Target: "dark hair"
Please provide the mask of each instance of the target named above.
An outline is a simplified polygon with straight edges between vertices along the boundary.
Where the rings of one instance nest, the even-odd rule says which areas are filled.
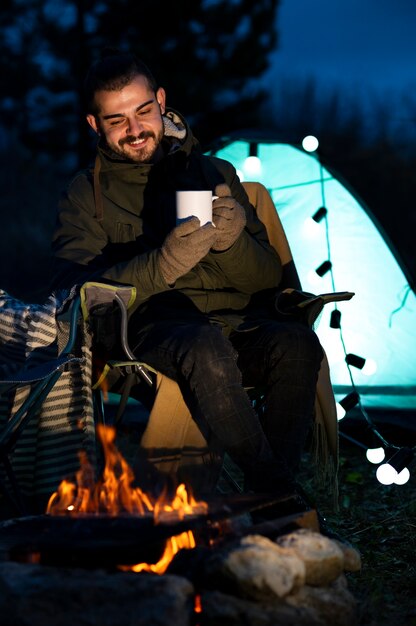
[[[118,91],[127,85],[131,83],[135,76],[140,75],[145,77],[151,90],[156,93],[158,86],[156,81],[146,64],[139,59],[134,54],[121,52],[113,49],[105,49],[101,55],[101,58],[92,65],[87,74],[84,85],[84,94],[87,113],[91,113],[95,115],[99,113],[95,100],[95,93],[100,90],[113,91]]]

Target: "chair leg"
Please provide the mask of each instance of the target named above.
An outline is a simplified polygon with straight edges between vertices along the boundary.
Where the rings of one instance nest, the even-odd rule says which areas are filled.
[[[93,391],[93,404],[94,422],[96,429],[98,425],[106,425],[106,421],[103,397],[102,390],[98,388]],[[95,448],[96,454],[96,481],[103,473],[105,463],[103,449],[101,443],[97,436],[96,438]]]
[[[131,390],[134,384],[137,383],[137,378],[136,374],[132,372],[127,375],[125,383],[122,392],[115,418],[115,425],[117,426],[122,418],[129,398]]]
[[[102,393],[100,389],[95,389],[93,392],[93,402],[94,420],[95,424],[100,424],[105,425],[106,422],[105,417],[104,405],[103,401],[103,397]]]

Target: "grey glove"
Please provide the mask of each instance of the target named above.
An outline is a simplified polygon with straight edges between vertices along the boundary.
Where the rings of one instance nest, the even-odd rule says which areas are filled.
[[[198,217],[191,217],[174,228],[167,236],[162,246],[159,251],[159,264],[161,272],[167,284],[173,285],[177,279],[187,273],[208,253],[212,246],[216,236],[216,229],[210,222],[201,227]]]
[[[216,185],[215,193],[218,197],[213,204],[213,221],[217,230],[217,236],[212,250],[223,251],[231,247],[237,239],[244,228],[246,224],[246,216],[243,208],[231,195],[230,188],[225,184]]]

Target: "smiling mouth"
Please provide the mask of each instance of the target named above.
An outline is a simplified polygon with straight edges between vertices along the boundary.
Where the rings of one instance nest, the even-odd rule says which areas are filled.
[[[152,135],[150,134],[146,134],[146,135],[139,137],[127,137],[123,140],[120,142],[121,148],[125,145],[127,145],[133,148],[139,148],[144,145],[147,141]]]
[[[145,138],[139,139],[132,141],[127,142],[127,144],[134,147],[138,147],[145,143],[147,141],[147,137]]]

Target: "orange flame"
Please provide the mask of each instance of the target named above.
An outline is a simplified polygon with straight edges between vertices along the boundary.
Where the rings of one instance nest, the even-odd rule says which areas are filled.
[[[75,482],[64,479],[49,500],[46,512],[52,515],[96,515],[103,514],[114,516],[121,514],[144,515],[152,514],[155,522],[183,520],[187,515],[206,514],[208,506],[205,502],[196,500],[188,493],[184,484],[179,485],[174,496],[170,501],[164,493],[155,500],[138,488],[132,486],[135,477],[134,473],[115,445],[116,430],[110,426],[98,425],[97,433],[103,447],[105,465],[102,478],[96,482],[94,476],[94,470],[85,453],[80,453],[80,468],[75,476]],[[158,563],[149,565],[144,563],[132,566],[121,566],[122,569],[163,573],[176,553],[181,549],[195,547],[195,540],[192,532],[188,531],[171,538],[167,541],[164,553]]]
[[[202,608],[201,597],[199,594],[196,594],[194,600],[194,612],[196,613],[200,613],[202,612]]]
[[[141,563],[131,566],[119,566],[121,570],[139,572],[143,571],[156,573],[159,574],[163,574],[177,552],[182,549],[190,549],[195,547],[196,543],[192,531],[188,531],[172,537],[167,540],[164,552],[159,561],[154,564]]]

